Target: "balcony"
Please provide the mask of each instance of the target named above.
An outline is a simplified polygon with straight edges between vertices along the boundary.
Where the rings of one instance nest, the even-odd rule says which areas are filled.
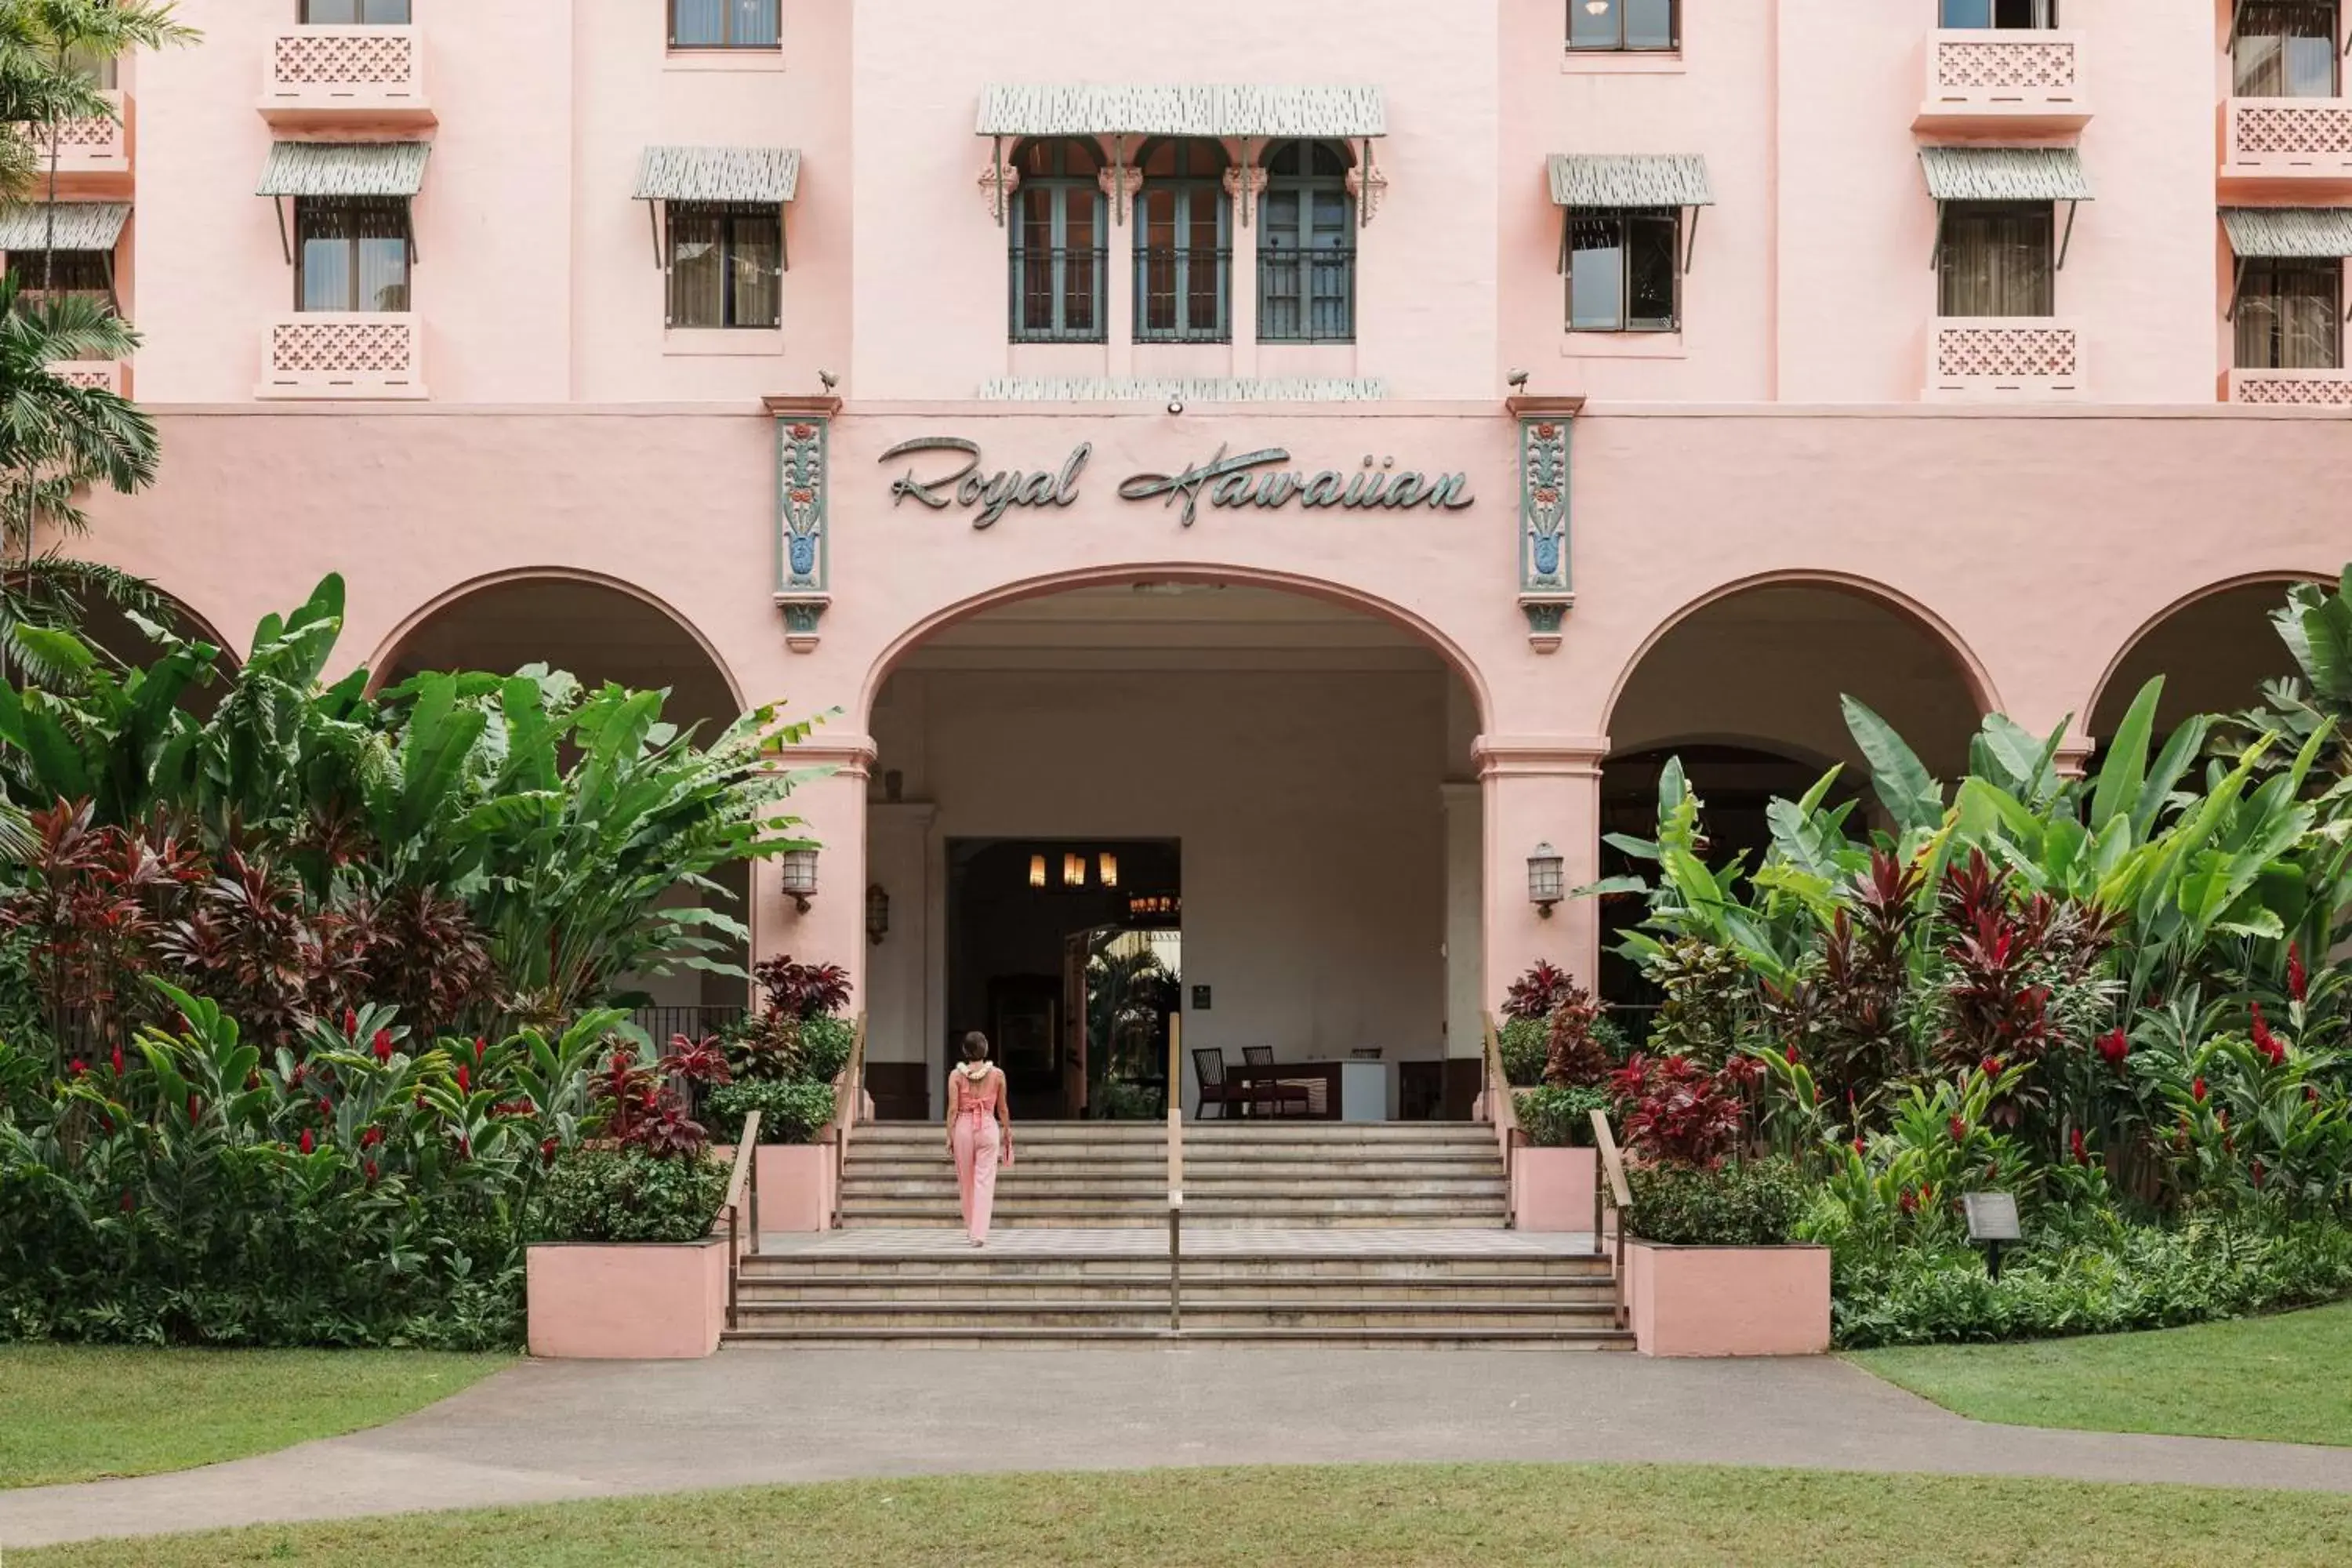
[[[131,102],[125,93],[110,89],[100,94],[113,108],[113,116],[59,121],[56,128],[54,153],[58,195],[68,197],[127,196],[132,188]],[[45,191],[52,163],[52,142],[44,128],[37,125],[25,128],[37,162],[36,191]]]
[[[1984,399],[2025,401],[2080,398],[2084,390],[2084,342],[2080,325],[2065,318],[1935,318],[1929,330],[1926,398],[1932,401]]]
[[[2241,195],[2264,187],[2301,194],[2344,194],[2352,191],[2352,100],[2337,98],[2231,98],[2225,104],[2221,182],[2225,188]]]
[[[1913,129],[1940,133],[2046,135],[2080,130],[2091,117],[2084,76],[2086,34],[2076,30],[1947,29],[1929,33],[1926,51],[1926,94]]]
[[[278,317],[268,328],[262,379],[256,395],[264,399],[417,400],[425,398],[422,318],[413,312],[305,312]]]
[[[2316,407],[2352,410],[2352,371],[2338,369],[2302,370],[2233,369],[2229,373],[2228,395],[2231,403],[2257,405]]]
[[[56,361],[47,367],[51,374],[71,385],[105,390],[121,395],[129,395],[129,368],[125,361]]]
[[[426,96],[423,35],[415,26],[302,26],[278,30],[272,37],[260,112],[274,126],[286,130],[413,129],[436,121]]]

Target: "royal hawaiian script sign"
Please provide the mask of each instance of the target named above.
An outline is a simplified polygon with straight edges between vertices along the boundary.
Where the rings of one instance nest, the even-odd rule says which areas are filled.
[[[1234,455],[1222,446],[1213,457],[1176,472],[1135,474],[1119,484],[1116,492],[1122,500],[1181,507],[1181,526],[1192,527],[1203,505],[1214,509],[1401,510],[1417,508],[1460,511],[1475,502],[1468,476],[1463,473],[1432,474],[1395,468],[1395,459],[1366,456],[1358,468],[1349,472],[1328,468],[1308,473],[1294,468],[1288,450],[1275,447]],[[939,436],[912,438],[890,447],[878,460],[886,465],[914,458],[890,487],[894,506],[910,499],[938,511],[959,507],[971,511],[974,529],[988,530],[1015,508],[1067,507],[1078,500],[1082,478],[1092,454],[1091,443],[1076,446],[1058,470],[987,469],[979,444],[962,437]]]

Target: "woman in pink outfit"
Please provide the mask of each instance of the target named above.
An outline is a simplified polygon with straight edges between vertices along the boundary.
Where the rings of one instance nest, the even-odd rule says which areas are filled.
[[[956,1165],[962,1215],[973,1247],[984,1247],[990,1226],[996,1176],[1000,1163],[1013,1163],[1012,1134],[1003,1074],[988,1062],[989,1046],[984,1034],[967,1033],[961,1044],[962,1065],[950,1074],[949,1117],[949,1148]]]

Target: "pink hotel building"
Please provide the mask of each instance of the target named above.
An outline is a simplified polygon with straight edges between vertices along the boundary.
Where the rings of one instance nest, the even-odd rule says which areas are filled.
[[[182,0],[202,44],[121,65],[121,123],[72,128],[63,163],[68,280],[112,294],[146,334],[135,364],[77,367],[131,385],[164,431],[162,484],[100,508],[92,549],[146,574],[232,644],[332,570],[351,582],[345,657],[381,672],[544,662],[675,691],[674,712],[714,721],[767,700],[829,714],[799,806],[824,843],[810,898],[770,867],[746,892],[756,950],[845,962],[858,976],[885,1114],[923,1113],[954,1032],[994,1029],[1030,1107],[1076,1109],[1087,954],[1150,952],[1180,982],[1189,1045],[1323,1059],[1381,1051],[1395,1115],[1462,1114],[1475,1086],[1481,1012],[1530,959],[1549,955],[1639,1001],[1601,954],[1607,911],[1530,900],[1530,858],[1555,846],[1571,885],[1603,869],[1603,832],[1643,825],[1661,758],[1684,754],[1726,843],[1755,840],[1764,801],[1855,756],[1838,717],[1842,691],[1886,714],[1947,778],[1990,708],[2088,756],[2140,679],[2168,670],[2175,707],[2240,704],[2281,658],[2262,616],[2284,584],[2352,556],[2344,258],[2352,254],[2352,120],[2339,0],[1216,0],[1075,7],[1008,0]],[[740,985],[657,979],[666,1006],[740,1006]],[[46,216],[19,208],[6,232],[37,247]]]

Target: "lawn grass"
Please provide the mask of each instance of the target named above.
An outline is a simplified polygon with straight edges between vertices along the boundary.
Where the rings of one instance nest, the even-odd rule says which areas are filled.
[[[296,1443],[373,1426],[430,1405],[515,1362],[513,1357],[407,1352],[221,1351],[0,1344],[0,1489],[175,1470],[275,1450]]]
[[[2352,1303],[2273,1316],[2178,1329],[2016,1344],[1894,1348],[1851,1353],[1854,1363],[1964,1415],[1990,1422],[2052,1427],[2263,1439],[2344,1446],[2352,1442]]]
[[[1673,1467],[1480,1466],[1192,1470],[858,1482],[236,1531],[164,1539],[67,1546],[10,1553],[10,1568],[203,1568],[250,1563],[467,1568],[577,1568],[611,1563],[772,1568],[954,1563],[966,1568],[1413,1568],[1423,1565],[1811,1563],[1903,1564],[2197,1565],[2256,1556],[2271,1568],[2352,1559],[2352,1499],[2219,1489]]]

